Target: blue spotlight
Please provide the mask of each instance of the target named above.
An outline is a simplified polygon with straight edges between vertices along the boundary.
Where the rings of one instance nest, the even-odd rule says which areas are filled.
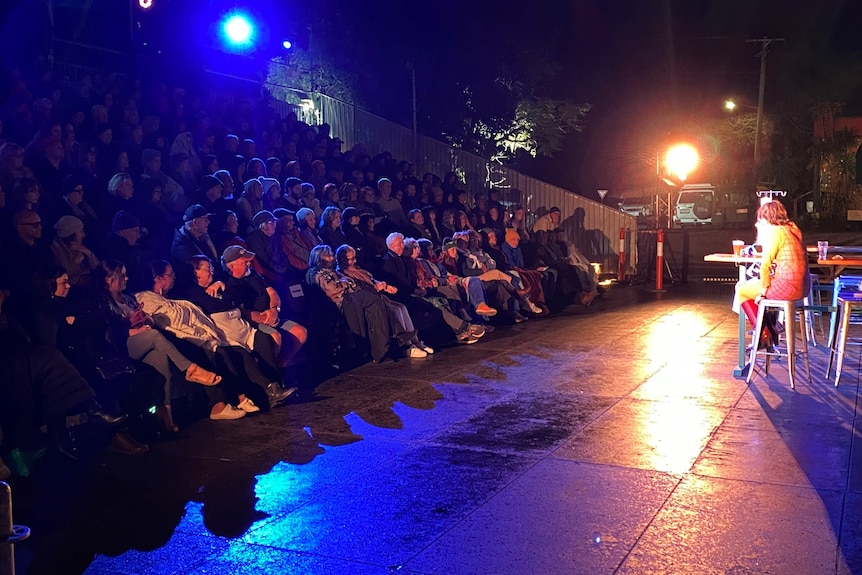
[[[253,23],[246,15],[239,13],[235,13],[225,18],[222,28],[224,34],[229,44],[237,48],[243,48],[252,46],[253,37],[255,32]]]
[[[284,40],[282,43],[282,47],[286,50],[290,50],[292,48],[292,44],[290,40]]]

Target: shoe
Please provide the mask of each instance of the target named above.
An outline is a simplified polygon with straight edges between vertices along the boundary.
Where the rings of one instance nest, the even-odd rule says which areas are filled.
[[[528,306],[531,312],[536,315],[541,315],[544,311],[539,307],[529,300],[527,300]]]
[[[125,455],[136,456],[146,454],[150,450],[148,445],[138,441],[126,433],[122,432],[118,432],[113,435],[109,449],[112,452]]]
[[[485,316],[494,316],[498,313],[496,309],[490,307],[484,302],[477,305],[475,309],[477,314]]]
[[[123,422],[127,419],[127,415],[123,414],[117,415],[109,413],[99,406],[95,405],[84,412],[88,420],[101,422],[109,426],[113,426]]]
[[[471,324],[468,329],[470,334],[477,339],[482,337],[485,335],[486,331],[485,327],[477,324]]]
[[[274,407],[287,399],[297,391],[297,387],[293,387],[285,389],[273,382],[268,385],[266,389],[267,396],[269,400],[270,407]]]
[[[424,343],[424,342],[420,341],[418,347],[424,351],[429,355],[435,353],[434,349]]]
[[[169,434],[175,434],[179,432],[179,428],[174,422],[172,418],[171,405],[158,405],[156,409],[155,415],[163,431]]]
[[[411,346],[407,351],[407,356],[411,358],[422,358],[427,357],[428,353],[422,349],[416,346]]]
[[[241,410],[246,413],[256,413],[260,411],[260,407],[259,407],[252,402],[252,400],[247,397],[237,404],[237,408]]]
[[[473,344],[477,342],[478,338],[471,334],[469,329],[456,336],[457,342],[461,344]]]
[[[209,371],[194,363],[193,362],[185,372],[186,380],[195,383],[207,386],[214,386],[220,383],[222,379],[221,376]]]
[[[211,412],[209,416],[209,420],[234,420],[242,418],[246,416],[246,412],[229,404],[227,404],[220,412],[216,413]]]
[[[514,321],[517,325],[517,323],[521,323],[525,321],[527,321],[528,318],[520,314],[520,313],[516,312],[514,315]]]

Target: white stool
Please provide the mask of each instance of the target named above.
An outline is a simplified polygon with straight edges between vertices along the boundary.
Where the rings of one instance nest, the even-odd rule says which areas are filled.
[[[749,369],[746,380],[749,384],[753,377],[757,355],[760,354],[765,356],[765,374],[768,375],[772,357],[787,357],[789,377],[791,388],[795,388],[795,372],[796,354],[804,355],[806,374],[810,382],[810,370],[808,352],[807,328],[803,301],[768,299],[761,299],[759,305],[749,362]],[[777,352],[777,345],[775,350],[759,349],[760,335],[763,329],[765,312],[771,309],[784,311],[785,325],[786,353]],[[799,334],[802,345],[798,352],[795,348],[795,325],[797,321],[797,314],[801,316],[798,321],[799,327]]]
[[[835,378],[835,386],[838,386],[842,370],[847,342],[849,326],[851,322],[851,315],[854,309],[859,310],[862,306],[862,299],[855,297],[851,294],[841,295],[836,298],[839,321],[834,345],[831,346],[829,361],[827,368],[826,377],[828,378],[832,367],[835,356],[837,355]]]

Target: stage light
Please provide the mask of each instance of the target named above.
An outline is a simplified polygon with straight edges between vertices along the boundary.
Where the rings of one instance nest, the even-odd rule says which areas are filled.
[[[253,42],[253,38],[255,30],[252,22],[246,15],[239,13],[234,13],[226,18],[223,25],[223,32],[229,44],[237,48],[250,47]]]
[[[282,43],[282,47],[286,50],[290,50],[292,47],[292,43],[288,40],[284,40]]]
[[[146,10],[147,9],[151,8],[153,4],[153,0],[138,0],[139,7]]]

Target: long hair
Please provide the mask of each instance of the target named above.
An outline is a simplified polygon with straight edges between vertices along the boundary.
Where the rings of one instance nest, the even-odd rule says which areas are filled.
[[[106,292],[108,288],[107,281],[116,276],[125,268],[125,264],[120,261],[112,259],[106,259],[101,261],[97,267],[91,272],[92,284],[98,290]]]
[[[789,225],[791,222],[783,205],[779,202],[774,200],[765,203],[758,208],[756,218],[757,219],[763,220],[772,225],[777,226],[782,226]]]
[[[347,260],[350,252],[355,250],[353,247],[347,244],[343,244],[339,246],[335,252],[335,260],[337,268],[340,271],[345,269],[350,266]]]
[[[310,285],[316,285],[315,275],[322,269],[328,267],[323,258],[326,255],[332,256],[333,254],[332,250],[328,245],[322,244],[312,248],[309,254],[308,264],[309,268],[306,274],[306,282]]]
[[[325,208],[321,215],[321,217],[318,225],[318,229],[322,231],[325,230],[329,230],[331,227],[331,223],[336,216],[341,214],[341,210],[336,207],[330,206]]]

